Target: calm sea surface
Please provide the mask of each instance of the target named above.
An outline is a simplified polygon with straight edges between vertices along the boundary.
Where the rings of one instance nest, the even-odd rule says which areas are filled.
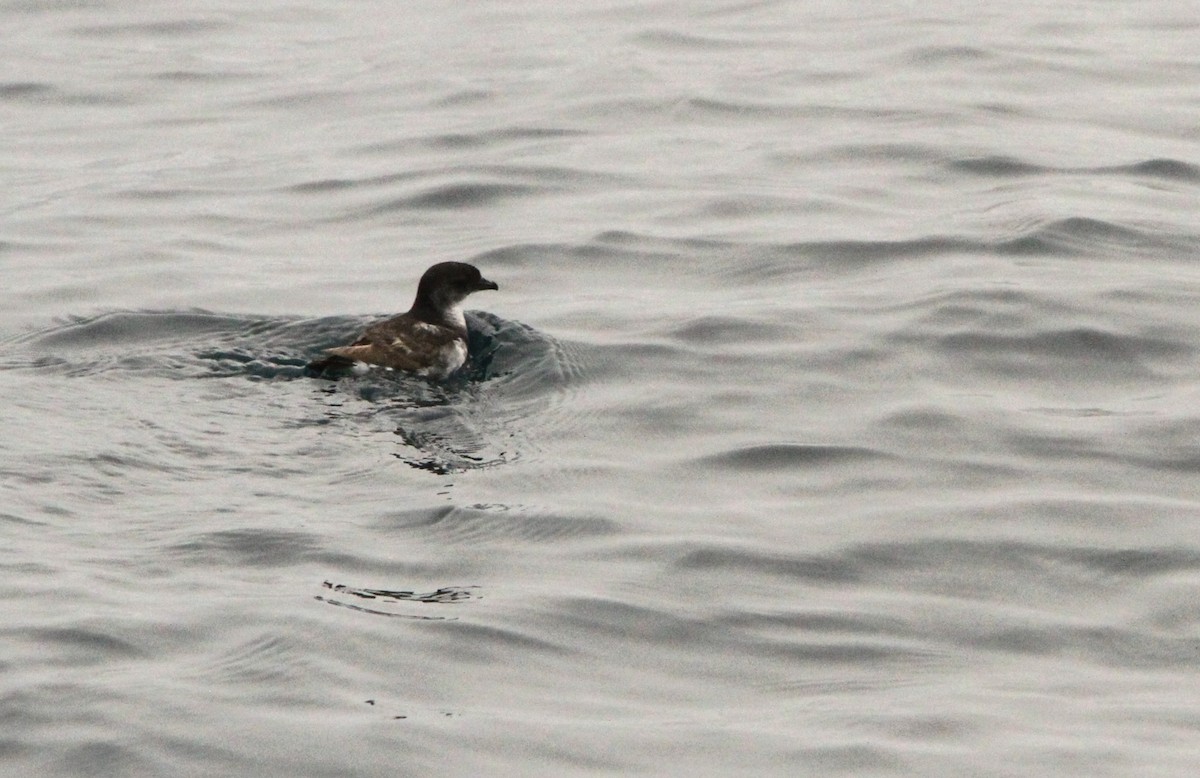
[[[1194,1],[1162,2],[403,2],[6,2],[0,3],[0,270],[0,774],[7,776],[1195,775],[1200,749],[1200,18]],[[439,260],[472,261],[501,288],[473,297],[471,366],[443,386],[384,372],[333,383],[303,376],[305,361],[409,303],[421,271]]]

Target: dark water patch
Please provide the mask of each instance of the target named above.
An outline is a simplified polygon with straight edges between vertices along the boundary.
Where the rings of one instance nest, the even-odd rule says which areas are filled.
[[[310,561],[318,557],[323,547],[317,537],[309,533],[272,529],[240,528],[195,535],[191,540],[176,544],[163,551],[171,557],[189,564],[223,567],[231,565],[237,567],[284,567]]]
[[[962,417],[937,407],[918,406],[890,411],[878,422],[882,426],[906,430],[935,431],[952,431],[960,428],[965,421]]]
[[[1155,471],[1189,474],[1200,474],[1200,444],[1193,444],[1190,449],[1176,453],[1167,453],[1154,455],[1144,454],[1127,454],[1123,456],[1113,457],[1116,461],[1130,463],[1143,468]]]
[[[785,641],[757,641],[751,648],[755,654],[764,655],[776,659],[809,663],[853,665],[873,665],[885,662],[897,662],[912,655],[912,651],[896,644],[882,645],[841,641],[823,642],[789,640]]]
[[[1029,163],[1010,157],[998,155],[974,157],[948,161],[947,167],[952,171],[987,177],[1006,177],[1031,176],[1054,171],[1054,168]]]
[[[778,613],[736,612],[723,615],[718,619],[731,629],[753,629],[759,631],[768,630],[787,633],[801,632],[806,634],[819,633],[882,636],[901,634],[906,631],[903,620],[871,613],[816,611],[803,611],[796,613]]]
[[[1151,446],[1148,452],[1145,447],[1115,446],[1106,440],[1061,434],[1041,434],[1018,432],[1005,435],[1004,440],[1013,450],[1027,456],[1049,460],[1068,460],[1080,463],[1087,461],[1117,464],[1126,467],[1166,473],[1200,474],[1200,444],[1191,436],[1183,444],[1166,441]]]
[[[1166,158],[1157,158],[1122,166],[1117,166],[1106,169],[1114,173],[1157,179],[1165,181],[1175,181],[1189,183],[1200,183],[1200,166],[1177,160]]]
[[[123,735],[107,740],[97,739],[93,736],[83,736],[58,749],[47,749],[46,756],[54,755],[45,762],[43,775],[111,775],[163,775],[167,765],[157,764],[148,759],[141,747],[131,747],[123,742],[127,736]]]
[[[932,257],[985,252],[988,248],[986,244],[976,241],[944,236],[931,236],[919,238],[890,241],[864,241],[852,240],[801,242],[779,247],[786,253],[809,258],[846,269],[891,260]]]
[[[184,84],[203,84],[234,81],[245,81],[254,79],[259,76],[251,73],[225,71],[170,70],[156,73],[151,76],[155,80],[169,83]]]
[[[813,444],[766,444],[741,448],[702,457],[694,461],[698,464],[738,470],[771,470],[818,467],[849,462],[862,462],[890,458],[889,454],[866,447]]]
[[[549,190],[544,187],[513,183],[471,182],[430,186],[418,193],[396,198],[355,211],[355,217],[375,216],[410,210],[452,210],[478,208],[493,205],[504,200],[545,193]]]
[[[430,106],[436,108],[471,106],[479,105],[493,100],[497,94],[495,90],[483,88],[468,87],[466,88],[453,90],[448,93],[434,96],[429,99]],[[369,144],[361,149],[389,153],[395,150],[395,145],[384,143],[382,144]]]
[[[977,63],[993,59],[994,55],[990,52],[977,47],[962,45],[938,45],[914,48],[905,53],[904,59],[910,64],[918,66],[940,66],[947,65],[958,66]]]
[[[692,318],[686,323],[673,329],[670,335],[675,339],[697,346],[705,346],[756,343],[777,343],[791,334],[788,328],[746,318],[715,315]]]
[[[41,102],[55,94],[57,90],[52,84],[37,82],[29,82],[16,81],[0,83],[0,100],[25,101],[32,101]]]
[[[339,88],[318,89],[309,87],[278,94],[267,98],[258,98],[245,101],[236,107],[247,112],[265,109],[269,110],[290,111],[305,109],[312,111],[323,110],[336,111],[345,109],[348,102],[353,99],[349,93]]]
[[[412,171],[355,178],[325,178],[288,185],[281,191],[304,195],[318,195],[359,190],[366,192],[382,188],[393,189],[399,184],[419,191],[392,198],[383,203],[365,203],[360,207],[371,214],[403,209],[450,209],[483,207],[505,199],[552,191],[569,185],[575,187],[591,183],[610,185],[623,180],[611,174],[593,172],[567,166],[527,165],[477,165],[469,167],[453,166],[436,170]],[[485,178],[490,180],[470,180],[448,183],[428,183],[429,179],[450,177],[473,179]]]
[[[997,253],[1021,256],[1051,254],[1070,256],[1080,256],[1096,254],[1109,255],[1123,250],[1142,251],[1158,248],[1174,248],[1187,243],[1186,237],[1148,232],[1109,221],[1087,217],[1071,217],[1040,224],[1021,236],[996,242],[994,248]]]
[[[1140,578],[1179,572],[1200,570],[1200,550],[1189,548],[1168,548],[1148,548],[1101,549],[1083,548],[1066,549],[1060,552],[1065,560],[1107,575]]]
[[[416,174],[409,172],[401,173],[371,176],[351,179],[343,178],[328,178],[294,184],[284,187],[282,191],[294,194],[324,194],[354,189],[368,189],[392,185],[403,182],[414,180]]]
[[[10,513],[5,512],[0,514],[0,524],[4,524],[19,525],[29,527],[43,527],[48,526],[48,522],[40,521]],[[0,569],[14,569],[12,566],[0,563]],[[40,482],[46,482],[53,479],[47,478]],[[8,473],[3,474],[8,477]],[[28,572],[34,572],[33,570]]]
[[[801,554],[768,553],[748,548],[722,545],[702,547],[685,552],[674,561],[673,566],[678,571],[721,571],[737,573],[749,573],[787,578],[820,585],[842,585],[855,582],[861,577],[854,561],[828,556]]]
[[[686,617],[666,607],[651,607],[630,602],[600,597],[566,597],[555,605],[555,621],[562,634],[575,634],[573,642],[588,645],[586,641],[601,638],[617,640],[621,645],[628,645],[632,641],[658,645],[705,647],[711,649],[729,642],[718,626],[706,620]]]
[[[763,119],[768,118],[801,118],[813,115],[818,109],[796,103],[776,103],[772,104],[711,98],[690,98],[685,101],[686,106],[692,113],[701,116],[725,118],[734,117]]]
[[[124,346],[226,330],[236,323],[236,317],[200,311],[177,312],[115,312],[92,317],[72,316],[58,326],[31,339],[38,349],[68,350],[84,350],[116,344]]]
[[[1188,358],[1196,350],[1184,342],[1149,337],[1119,334],[1095,328],[1079,327],[1044,331],[1029,335],[1000,335],[982,332],[957,333],[940,338],[939,346],[947,351],[959,353],[1008,353],[1026,356],[1040,356],[1071,360],[1102,360],[1110,363],[1115,362],[1138,363],[1143,357],[1166,358]]]
[[[180,38],[224,29],[230,26],[228,22],[212,19],[183,19],[169,21],[145,22],[126,24],[84,25],[73,28],[72,32],[82,37],[97,38],[134,37],[132,38],[159,37]]]
[[[1151,411],[1137,412],[1114,411],[1110,409],[1094,406],[1080,407],[1069,406],[1065,407],[1035,407],[1024,409],[1028,412],[1049,416],[1081,419],[1088,418],[1101,418],[1143,416],[1151,415]]]
[[[609,230],[595,234],[588,245],[636,249],[653,253],[673,253],[683,250],[727,247],[729,242],[712,239],[694,238],[666,238],[624,230]]]
[[[21,243],[9,240],[0,239],[0,255],[14,253],[19,251],[26,252],[31,252],[35,249],[31,244]]]
[[[136,188],[112,193],[109,197],[129,200],[135,202],[143,202],[148,203],[181,201],[203,197],[210,196],[213,192],[185,189]],[[218,249],[226,252],[229,247],[213,242],[191,242],[188,247]]]
[[[900,161],[926,164],[941,158],[941,152],[937,147],[919,143],[855,143],[823,149],[818,153],[803,154],[787,153],[774,153],[769,158],[781,164],[808,163],[826,163],[831,160],[856,163],[869,162],[896,162]]]
[[[719,196],[706,202],[695,211],[697,216],[713,220],[736,219],[747,217],[757,217],[767,213],[784,214],[794,214],[796,206],[792,201],[784,197],[771,197],[767,196],[738,194],[730,197]]]
[[[563,128],[537,127],[522,127],[518,126],[468,133],[449,133],[421,139],[421,143],[432,148],[455,150],[494,148],[531,142],[536,143],[576,138],[588,135],[586,131]]]
[[[1144,582],[1156,577],[1200,569],[1200,552],[1189,548],[1095,548],[1002,541],[991,542],[933,538],[903,543],[863,544],[846,549],[835,557],[857,568],[863,582],[935,591],[951,595],[1006,599],[1021,603],[1041,590],[1055,591],[1061,596],[1090,598],[1133,582]],[[979,576],[979,570],[988,570],[987,576]]]
[[[640,32],[632,38],[635,44],[654,49],[705,52],[736,51],[762,47],[762,40],[744,40],[685,32],[667,29],[656,29]]]
[[[78,626],[74,627],[42,628],[28,630],[26,637],[53,654],[55,663],[74,666],[92,664],[109,661],[141,658],[146,654],[142,649],[122,639],[94,628]]]
[[[1200,571],[1200,551],[1186,547],[1096,548],[1002,541],[989,542],[939,538],[929,538],[906,542],[857,544],[825,553],[782,552],[729,543],[688,548],[675,555],[670,567],[679,574],[723,572],[739,580],[752,581],[758,576],[789,579],[819,586],[843,586],[850,584],[930,592],[946,596],[1021,602],[1045,590],[1067,598],[1090,598],[1160,577]],[[801,614],[731,617],[730,625],[757,623],[762,627],[794,626],[805,630],[867,634],[895,633],[899,626],[873,615]]]
[[[713,256],[731,251],[733,244],[720,241],[680,238],[664,238],[623,231],[609,231],[598,234],[588,241],[580,244],[556,243],[530,243],[510,245],[480,253],[469,260],[476,264],[489,266],[500,265],[535,267],[543,263],[558,265],[577,263],[592,267],[604,266],[637,267],[640,273],[648,266],[668,266],[673,263],[685,263],[691,273],[700,267],[698,260],[699,255]]]
[[[1008,331],[1026,326],[1031,321],[1049,321],[1060,320],[1078,315],[1078,309],[1068,302],[1045,293],[1023,289],[990,286],[981,288],[953,289],[901,300],[889,306],[884,310],[916,314],[926,326],[936,331],[943,331],[951,327],[976,328],[989,332]],[[899,342],[911,337],[906,333],[898,332],[890,336]],[[927,335],[920,335],[923,341]]]
[[[798,774],[823,775],[827,776],[839,774],[856,775],[893,773],[900,775],[910,772],[903,759],[879,745],[852,742],[844,744],[835,744],[794,749],[787,754],[787,761],[795,766]]]
[[[1122,176],[1154,179],[1166,182],[1189,183],[1200,183],[1200,166],[1180,160],[1165,158],[1155,158],[1122,165],[1087,167],[1057,167],[1037,164],[1002,155],[990,155],[949,160],[945,165],[950,171],[991,178],[1020,177],[1030,177],[1046,175],[1099,176]]]
[[[924,111],[893,108],[861,108],[844,105],[799,102],[791,103],[769,103],[710,98],[689,98],[682,104],[695,117],[728,121],[731,117],[749,120],[790,120],[811,119],[842,120],[856,122],[867,120],[883,123],[898,122],[930,122],[930,115]]]
[[[1153,376],[1155,362],[1172,362],[1192,359],[1196,351],[1190,344],[1170,339],[1117,333],[1091,327],[1076,327],[1023,334],[1001,334],[976,330],[949,334],[935,339],[937,347],[955,359],[971,359],[977,368],[1013,376],[1041,374],[1052,374],[1084,381],[1121,378],[1128,379]]]
[[[1023,654],[1043,656],[1067,656],[1107,666],[1128,669],[1149,669],[1192,666],[1200,652],[1200,638],[1166,635],[1104,625],[1080,626],[1055,622],[1051,624],[1016,625],[984,630],[965,639],[967,645],[1008,654]]]

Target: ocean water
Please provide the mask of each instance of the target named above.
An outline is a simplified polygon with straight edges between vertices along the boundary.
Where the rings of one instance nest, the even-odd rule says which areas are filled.
[[[1193,775],[1200,755],[1200,25],[1193,2],[927,3],[738,2],[290,3],[38,2],[2,1],[0,289],[0,617],[0,774],[16,776],[1037,775]],[[407,308],[421,271],[439,260],[472,261],[501,288],[471,298],[471,364],[444,385],[382,372],[335,382],[305,377],[304,362],[378,318]]]

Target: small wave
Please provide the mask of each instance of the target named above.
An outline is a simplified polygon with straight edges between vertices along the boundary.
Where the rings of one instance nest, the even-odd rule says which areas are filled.
[[[508,127],[472,133],[451,133],[423,139],[423,143],[433,148],[456,149],[495,148],[530,142],[540,142],[571,138],[587,135],[585,131],[562,128],[521,127]]]
[[[761,47],[762,41],[756,38],[742,40],[731,38],[682,32],[668,29],[660,29],[641,32],[634,37],[634,42],[648,48],[702,52],[709,51],[733,51]]]
[[[981,628],[977,634],[964,637],[962,642],[973,647],[1013,654],[1040,655],[1065,655],[1125,670],[1132,668],[1143,669],[1186,666],[1193,662],[1199,645],[1195,638],[1147,633],[1139,629],[1126,629],[1100,624],[1081,626],[1053,621],[1043,624],[998,624]]]
[[[950,171],[985,177],[1026,177],[1044,175],[1103,176],[1120,176],[1155,179],[1168,182],[1200,183],[1200,166],[1179,160],[1167,158],[1155,158],[1122,165],[1085,167],[1058,167],[1037,164],[1002,155],[989,155],[949,160],[945,165]]]
[[[1128,165],[1113,167],[1108,169],[1111,173],[1125,174],[1142,177],[1154,178],[1166,181],[1178,181],[1190,183],[1200,182],[1200,166],[1177,160],[1164,159],[1153,159]]]
[[[98,627],[82,626],[66,626],[32,629],[23,633],[25,637],[45,651],[53,651],[60,660],[77,667],[106,662],[144,658],[147,653],[145,649],[107,632]]]
[[[976,157],[952,160],[946,164],[951,171],[989,177],[1003,177],[1030,176],[1054,171],[1053,169],[1004,156],[994,155],[990,156]]]
[[[48,329],[26,333],[11,340],[12,347],[7,367],[48,370],[76,377],[113,372],[154,375],[177,379],[243,376],[255,379],[294,378],[304,375],[303,367],[323,342],[332,345],[331,331],[348,338],[354,326],[348,319],[272,319],[194,311],[118,311],[87,317],[72,317]]]
[[[492,664],[505,661],[515,654],[523,657],[548,656],[570,656],[578,653],[578,649],[550,639],[544,632],[527,632],[513,625],[498,626],[460,621],[454,621],[446,625],[449,640],[439,652],[453,662],[476,664]]]
[[[0,84],[0,100],[20,100],[43,101],[48,97],[56,92],[56,88],[52,84],[40,82],[7,82]]]
[[[414,179],[414,173],[399,173],[350,179],[346,178],[327,178],[293,184],[285,187],[283,191],[296,194],[325,194],[344,190],[357,189],[369,189],[383,186],[387,186]]]
[[[759,550],[729,545],[711,545],[687,551],[678,556],[673,565],[678,571],[704,571],[719,570],[776,576],[819,584],[843,584],[856,581],[862,576],[854,562],[834,557],[816,555],[768,553]]]
[[[5,341],[5,367],[55,371],[78,377],[110,372],[150,373],[173,379],[246,377],[252,380],[306,378],[305,365],[327,348],[353,339],[372,318],[343,316],[318,318],[245,316],[192,310],[188,311],[119,311],[90,316],[74,316],[45,329],[18,334]],[[567,353],[554,340],[527,326],[482,313],[470,312],[469,364],[458,378],[459,384],[524,371],[530,366],[562,375],[556,364]]]
[[[308,533],[273,529],[245,528],[219,531],[201,534],[165,549],[165,553],[187,563],[219,566],[234,565],[239,567],[290,566],[309,560],[319,555],[322,547],[316,536]]]
[[[1185,244],[1187,240],[1159,232],[1151,233],[1147,231],[1105,220],[1086,217],[1069,217],[1039,224],[1023,235],[998,242],[994,247],[996,252],[1003,254],[1022,255],[1037,255],[1050,254],[1079,256],[1097,253],[1112,253],[1122,250],[1143,250]]]
[[[617,527],[611,520],[592,516],[572,516],[559,513],[547,513],[522,506],[496,505],[477,505],[469,507],[447,507],[431,512],[409,513],[395,515],[386,520],[432,538],[441,544],[450,543],[477,545],[506,540],[517,540],[523,543],[536,542],[557,542],[577,538],[588,538],[613,534]]]
[[[1166,339],[1119,334],[1096,328],[1078,327],[1076,328],[1047,330],[1028,335],[1004,335],[987,332],[966,332],[947,335],[939,339],[940,347],[952,353],[965,354],[1010,354],[1016,357],[1040,356],[1083,361],[1103,360],[1110,363],[1140,364],[1144,357],[1164,357],[1171,358],[1190,355],[1195,351],[1189,344]]]
[[[682,325],[672,329],[671,335],[674,339],[693,345],[709,346],[727,344],[735,344],[742,346],[748,343],[777,343],[790,332],[787,328],[742,317],[720,316],[711,315],[694,318]]]
[[[210,682],[245,684],[278,683],[296,683],[305,676],[308,670],[304,647],[285,637],[273,634],[263,634],[221,651],[220,655],[196,668],[193,674]]]
[[[229,28],[229,22],[211,19],[184,19],[176,21],[166,21],[120,24],[90,25],[74,27],[73,33],[82,37],[98,38],[131,37],[142,38],[151,36],[160,37],[180,38]]]
[[[935,66],[950,65],[957,66],[989,60],[995,57],[992,53],[978,47],[962,45],[921,46],[906,53],[907,62],[921,66]]]
[[[473,182],[434,185],[414,194],[399,197],[356,211],[355,216],[371,216],[409,210],[439,210],[477,208],[493,204],[499,201],[546,192],[544,188],[515,183]]]
[[[865,447],[811,444],[764,444],[708,455],[695,460],[699,464],[741,470],[773,470],[794,468],[815,467],[846,462],[875,460],[890,457],[886,453]]]

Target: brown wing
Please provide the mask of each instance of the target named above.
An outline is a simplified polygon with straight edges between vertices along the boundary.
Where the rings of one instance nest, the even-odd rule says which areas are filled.
[[[459,337],[453,330],[443,327],[412,321],[405,313],[370,327],[353,343],[347,346],[327,349],[328,354],[354,360],[409,371],[419,370],[429,366],[434,360],[439,351]]]

